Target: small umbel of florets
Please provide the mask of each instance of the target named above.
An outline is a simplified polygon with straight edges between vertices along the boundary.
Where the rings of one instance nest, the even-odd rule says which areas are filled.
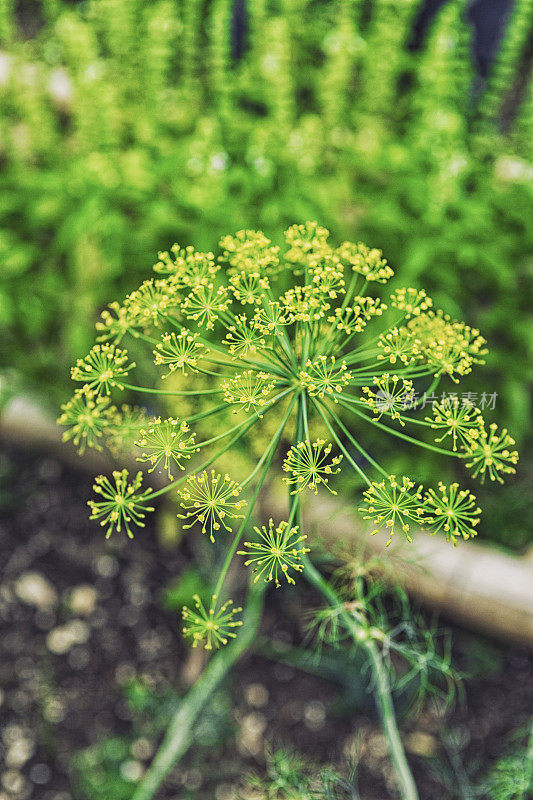
[[[320,226],[315,222],[306,222],[306,223],[292,225],[285,233],[285,237],[288,248],[285,254],[285,259],[293,265],[294,273],[296,275],[302,274],[308,264],[309,258],[318,254],[325,252],[331,252],[331,248],[327,245],[329,234],[328,230]]]
[[[215,541],[214,534],[223,528],[227,531],[232,530],[226,521],[233,519],[241,519],[245,517],[238,512],[246,505],[246,501],[237,499],[242,491],[240,485],[227,474],[223,476],[212,470],[209,476],[206,470],[198,475],[191,475],[183,488],[178,489],[180,504],[185,513],[176,515],[181,519],[185,520],[184,529],[190,528],[196,523],[200,523],[202,527],[202,533],[208,533],[211,541]]]
[[[230,303],[227,290],[223,287],[217,287],[211,283],[207,285],[201,285],[187,295],[183,302],[183,306],[187,319],[195,321],[201,327],[205,327],[208,331],[213,329],[215,323]]]
[[[402,529],[408,541],[412,543],[412,538],[409,533],[412,523],[421,523],[424,511],[422,504],[422,486],[415,487],[414,481],[404,476],[399,484],[394,475],[390,476],[379,483],[373,482],[364,493],[366,504],[358,510],[364,514],[364,520],[373,520],[377,526],[370,534],[375,535],[385,527],[390,535],[386,545],[390,545],[393,536],[398,526]]]
[[[228,332],[224,343],[228,345],[230,353],[234,359],[245,358],[250,354],[254,354],[259,350],[265,347],[266,341],[262,332],[257,328],[253,319],[250,321],[246,315],[237,315],[235,318],[235,324],[227,327]]]
[[[94,492],[102,497],[101,501],[87,501],[92,513],[89,519],[94,520],[98,519],[104,528],[107,524],[106,538],[108,538],[115,529],[120,533],[123,526],[128,537],[133,538],[130,522],[139,527],[144,527],[144,520],[146,513],[154,511],[153,507],[147,505],[151,494],[151,490],[140,491],[143,478],[140,470],[130,484],[128,470],[124,469],[120,471],[113,471],[112,476],[113,482],[105,476],[101,475],[97,476],[93,488]]]
[[[305,369],[300,372],[299,376],[301,385],[306,388],[309,394],[321,398],[328,396],[332,398],[334,402],[338,402],[334,393],[340,393],[344,387],[348,384],[352,376],[346,365],[345,361],[337,361],[334,356],[327,357],[321,354],[313,363],[310,359],[306,362]]]
[[[191,457],[198,449],[195,444],[195,434],[190,432],[187,422],[172,418],[163,420],[157,416],[148,428],[141,430],[140,438],[135,444],[144,450],[136,460],[143,462],[148,462],[152,465],[148,472],[153,472],[161,463],[167,472],[169,479],[173,479],[170,469],[172,464],[177,465],[179,469],[184,470],[183,462]]]
[[[61,406],[62,413],[56,422],[61,425],[67,426],[68,430],[63,432],[62,438],[63,442],[72,440],[73,444],[78,447],[80,455],[84,454],[86,446],[102,451],[101,441],[104,434],[108,432],[116,417],[116,408],[110,404],[109,396],[99,396],[87,387],[81,387],[69,401]]]
[[[280,297],[284,313],[290,323],[302,323],[307,324],[320,321],[325,317],[330,308],[330,305],[322,293],[313,285],[297,285],[287,291]]]
[[[383,257],[382,251],[376,248],[370,248],[361,242],[356,244],[349,242],[344,242],[337,250],[336,252],[343,263],[349,266],[355,272],[365,277],[367,281],[372,281],[381,283],[385,283],[394,275],[394,271]]]
[[[316,258],[310,258],[308,268],[312,275],[312,281],[317,291],[322,295],[331,299],[335,299],[340,295],[345,294],[345,283],[343,275],[343,268],[337,256],[328,253]]]
[[[466,465],[471,470],[474,478],[480,477],[481,483],[484,483],[487,473],[492,481],[504,482],[502,475],[514,474],[516,471],[514,467],[517,463],[519,458],[517,450],[510,449],[515,445],[515,441],[504,427],[500,432],[496,424],[492,423],[488,430],[481,426],[479,437],[465,447],[465,458],[469,460]]]
[[[417,342],[414,336],[410,330],[404,326],[399,328],[394,327],[379,336],[377,344],[381,351],[377,356],[377,360],[387,360],[394,366],[398,361],[407,366],[413,363],[420,355],[420,350]]]
[[[172,256],[167,251],[158,253],[159,260],[154,266],[154,271],[170,278],[169,284],[178,290],[185,289],[195,289],[200,286],[206,286],[212,284],[213,280],[219,269],[215,261],[213,253],[196,252],[192,246],[181,248],[178,244],[174,244],[171,249]]]
[[[184,375],[188,376],[187,367],[193,372],[197,372],[197,361],[206,351],[205,345],[199,340],[199,335],[184,328],[178,333],[165,333],[154,351],[154,365],[168,365],[169,372],[161,376],[164,378],[178,370]]]
[[[261,275],[260,271],[244,271],[229,276],[229,287],[232,292],[235,299],[243,305],[250,305],[255,306],[261,305],[263,299],[270,289],[270,283],[267,277]]]
[[[384,414],[390,415],[393,420],[398,420],[402,426],[406,425],[402,418],[402,412],[414,407],[415,405],[413,384],[411,380],[400,378],[396,375],[390,376],[387,372],[379,377],[374,377],[373,382],[374,386],[371,388],[367,386],[362,387],[362,391],[366,396],[361,399],[370,406],[378,419]]]
[[[279,578],[284,577],[289,584],[295,584],[294,580],[289,571],[302,572],[304,567],[300,563],[301,557],[310,551],[302,543],[308,537],[299,534],[298,526],[289,527],[288,522],[282,521],[276,528],[271,518],[267,526],[253,528],[260,541],[243,543],[246,550],[238,551],[238,554],[246,557],[245,566],[251,566],[255,574],[254,583],[262,577],[268,583],[273,581],[278,588],[281,584]]]
[[[236,234],[224,236],[219,243],[224,252],[221,260],[229,262],[228,272],[230,276],[241,273],[246,273],[250,271],[257,272],[266,276],[272,276],[280,270],[279,247],[273,246],[270,240],[260,231],[246,230],[240,230]]]
[[[184,606],[182,610],[183,627],[182,631],[185,637],[191,640],[193,649],[201,645],[207,650],[212,650],[227,645],[229,638],[236,638],[235,628],[242,626],[242,621],[234,618],[242,611],[242,607],[235,607],[232,600],[227,601],[217,610],[217,595],[212,595],[208,610],[198,595],[193,595],[194,609]]]
[[[138,289],[127,296],[124,305],[131,319],[140,328],[159,327],[169,315],[171,311],[177,307],[180,301],[174,286],[165,279],[148,279],[142,283]]]
[[[458,384],[460,377],[471,373],[473,364],[483,364],[487,350],[485,346],[486,342],[477,329],[472,328],[464,323],[453,320],[440,310],[435,311],[431,310],[412,318],[406,325],[412,334],[420,352],[420,358],[425,361],[432,370],[434,375],[447,375]]]
[[[275,382],[268,373],[251,371],[247,370],[231,379],[223,381],[222,386],[224,394],[224,399],[228,404],[237,406],[233,410],[235,414],[241,407],[246,411],[254,410],[260,418],[263,410],[272,403],[271,393],[275,386]]]
[[[483,428],[483,421],[480,411],[472,404],[460,401],[458,397],[449,396],[444,398],[441,402],[433,404],[433,416],[425,418],[432,428],[442,435],[435,437],[435,442],[441,443],[449,436],[452,440],[452,451],[457,451],[458,444],[468,448],[478,439]]]
[[[101,319],[96,322],[96,329],[98,333],[97,342],[110,342],[117,345],[124,337],[128,333],[137,337],[137,329],[138,325],[132,315],[129,308],[122,306],[114,300],[101,314]]]
[[[295,487],[291,494],[295,494],[307,487],[316,494],[318,494],[318,486],[322,483],[333,495],[338,493],[329,486],[329,476],[337,474],[340,470],[339,464],[342,460],[342,455],[336,456],[328,460],[332,447],[331,443],[326,445],[324,440],[318,439],[312,444],[308,441],[299,442],[289,450],[283,464],[283,470],[290,474],[282,479],[287,485]]]
[[[391,302],[392,306],[404,311],[406,317],[414,317],[418,316],[432,307],[432,300],[427,295],[424,290],[418,290],[410,287],[408,288],[404,287],[398,289],[391,294]]]
[[[134,362],[128,363],[128,355],[126,351],[119,348],[112,344],[95,344],[88,355],[82,359],[78,359],[71,371],[71,376],[74,381],[82,382],[97,394],[110,394],[111,389],[115,387],[121,390],[124,388],[122,381],[135,366]]]
[[[439,481],[438,487],[439,492],[429,488],[424,497],[424,512],[423,523],[432,529],[432,535],[443,530],[446,535],[446,539],[457,546],[457,538],[469,539],[477,534],[476,528],[480,520],[481,509],[477,506],[476,497],[468,490],[461,490],[456,482],[448,486]]]
[[[283,328],[289,324],[289,320],[282,310],[280,303],[276,301],[266,301],[261,308],[256,309],[254,315],[253,324],[254,328],[264,336],[281,336]]]

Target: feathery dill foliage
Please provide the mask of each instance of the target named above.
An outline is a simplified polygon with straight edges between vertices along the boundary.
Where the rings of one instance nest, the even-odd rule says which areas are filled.
[[[94,308],[127,288],[132,275],[140,276],[153,252],[177,230],[180,240],[213,250],[220,233],[240,227],[282,229],[289,218],[321,218],[340,239],[355,236],[377,243],[404,269],[407,281],[417,280],[458,315],[457,297],[504,355],[505,371],[496,385],[515,429],[526,428],[528,392],[522,363],[531,359],[529,312],[531,304],[533,81],[513,92],[523,68],[533,16],[531,0],[516,0],[484,93],[475,94],[464,0],[450,0],[439,10],[419,51],[409,49],[413,24],[423,0],[331,0],[291,3],[247,2],[245,37],[236,57],[232,17],[238,5],[226,0],[158,0],[88,0],[82,4],[58,0],[38,4],[44,26],[28,42],[17,28],[16,3],[2,2],[0,29],[0,211],[2,279],[0,321],[5,357],[16,367],[48,381],[87,346],[87,332]],[[236,278],[241,293],[257,291],[257,277]],[[173,347],[186,347],[176,329],[177,342],[160,343],[161,359]],[[125,321],[112,308],[106,324],[120,331]],[[509,115],[508,96],[523,100]],[[142,300],[147,315],[150,287],[144,287]],[[57,341],[64,343],[63,364],[57,356]]]
[[[137,459],[166,474],[170,482],[159,491],[141,490],[141,473],[129,484],[126,470],[114,473],[115,485],[100,475],[94,489],[104,500],[89,502],[94,516],[111,532],[141,524],[153,498],[177,490],[185,529],[197,523],[212,541],[230,539],[209,610],[198,601],[196,611],[184,610],[185,632],[197,645],[203,635],[207,647],[217,647],[231,637],[237,609],[218,602],[229,563],[237,555],[266,583],[291,583],[307,562],[306,534],[301,530],[300,494],[326,489],[332,493],[340,472],[353,473],[366,485],[361,513],[374,524],[373,534],[385,529],[389,543],[397,531],[409,541],[420,526],[455,543],[475,535],[480,513],[474,495],[456,484],[425,489],[406,476],[389,475],[365,448],[365,432],[376,428],[394,444],[395,437],[460,461],[477,476],[501,482],[519,459],[508,432],[484,421],[480,411],[470,406],[464,411],[444,401],[436,404],[430,419],[419,412],[414,387],[430,392],[445,378],[455,388],[486,355],[485,341],[478,331],[436,309],[425,291],[408,287],[393,290],[387,303],[375,294],[394,274],[381,251],[361,244],[332,245],[327,229],[310,222],[287,229],[285,250],[275,245],[259,231],[241,231],[220,241],[220,256],[177,247],[159,255],[154,278],[146,281],[119,306],[113,302],[97,327],[99,343],[72,370],[73,379],[87,381],[64,406],[60,422],[68,426],[64,435],[82,449],[118,441],[123,426],[135,440]],[[288,519],[253,528],[253,535],[238,549],[262,484],[271,467],[289,485],[290,511]],[[171,416],[151,416],[117,403],[123,391],[160,396],[161,403],[173,402]],[[248,475],[206,468],[230,454],[235,465],[236,447],[254,440],[260,451]],[[139,364],[153,362],[161,377],[147,388],[134,378],[141,370],[129,357],[130,346]],[[401,342],[393,376],[388,372],[392,342]],[[174,480],[171,471],[176,467],[185,474]]]
[[[357,781],[356,768],[352,767],[347,776],[341,775],[329,768],[321,768],[316,764],[288,750],[266,751],[265,777],[250,775],[247,780],[248,788],[252,791],[252,795],[247,794],[247,797],[261,798],[261,800],[360,800]]]

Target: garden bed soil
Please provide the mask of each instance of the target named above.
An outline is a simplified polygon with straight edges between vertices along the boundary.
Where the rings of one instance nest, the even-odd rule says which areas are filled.
[[[0,556],[3,567],[0,588],[0,673],[2,729],[0,744],[0,800],[113,800],[126,797],[150,762],[168,715],[202,667],[204,651],[190,651],[181,639],[179,614],[162,608],[161,591],[190,565],[186,546],[168,549],[150,524],[131,541],[118,537],[106,542],[101,528],[88,520],[86,501],[91,494],[91,478],[43,454],[5,449],[0,456]],[[231,800],[245,773],[263,771],[265,745],[289,747],[318,762],[345,771],[347,761],[359,752],[359,787],[363,800],[384,800],[395,797],[392,773],[370,696],[364,694],[357,708],[348,708],[335,683],[258,655],[245,656],[206,711],[191,751],[169,775],[156,800]],[[463,765],[476,776],[485,773],[505,750],[507,738],[526,718],[533,704],[533,659],[526,649],[501,646],[454,628],[453,639],[456,663],[478,673],[465,682],[465,699],[443,720],[428,706],[419,717],[404,720],[403,734],[422,800],[453,797],[427,766],[449,765],[450,737],[443,743],[442,730],[450,730]],[[298,620],[317,600],[310,591],[298,588],[269,592],[261,633],[299,645]],[[112,737],[105,756],[119,777],[101,797],[90,790],[75,764],[86,763],[76,755],[89,750],[98,765],[102,743]]]

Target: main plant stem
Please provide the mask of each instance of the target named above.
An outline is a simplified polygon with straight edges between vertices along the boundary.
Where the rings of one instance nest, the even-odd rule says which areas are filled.
[[[380,715],[382,727],[387,740],[390,756],[393,763],[398,781],[398,786],[402,800],[418,800],[418,792],[408,764],[398,728],[395,713],[387,671],[378,648],[365,629],[347,612],[335,591],[314,566],[308,557],[305,557],[305,568],[303,574],[324,596],[333,608],[338,610],[342,620],[356,642],[360,646],[365,650],[372,669],[374,680],[374,691]]]
[[[356,643],[365,650],[374,678],[374,691],[380,715],[382,727],[387,741],[390,756],[394,766],[402,800],[418,800],[418,792],[406,758],[397,724],[388,675],[380,652],[364,626],[360,625],[354,617],[347,612],[335,589],[331,586],[314,566],[308,556],[304,556],[304,575],[323,595],[334,610],[338,611],[340,618]],[[296,438],[300,440],[306,427],[306,409],[305,400],[301,398],[299,404]],[[301,509],[298,495],[293,500],[297,505],[296,513],[298,524],[302,530]]]
[[[263,583],[256,585],[252,583],[246,605],[243,623],[236,640],[215,654],[203,674],[181,702],[170,723],[162,743],[143,781],[132,796],[132,800],[151,800],[164,779],[172,767],[185,753],[193,743],[193,729],[198,718],[209,698],[243,653],[252,645],[257,633],[260,618],[265,587]]]

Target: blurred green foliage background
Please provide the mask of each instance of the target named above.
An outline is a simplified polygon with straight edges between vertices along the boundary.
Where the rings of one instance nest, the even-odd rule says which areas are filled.
[[[339,239],[363,240],[382,249],[397,271],[397,284],[423,286],[447,312],[479,327],[492,348],[488,364],[472,376],[471,390],[499,394],[494,416],[524,442],[530,425],[530,388],[533,342],[533,82],[528,79],[533,0],[516,0],[488,78],[482,83],[474,72],[464,0],[450,0],[437,12],[420,47],[413,47],[413,26],[423,4],[418,0],[190,0],[84,0],[45,0],[34,4],[0,0],[0,334],[3,342],[1,367],[16,370],[28,387],[53,398],[63,396],[70,365],[92,342],[94,321],[103,306],[136,286],[149,272],[158,252],[175,242],[213,250],[222,234],[243,228],[259,228],[276,241],[289,224],[315,218]],[[493,502],[494,538],[506,540],[500,529],[510,502],[524,509],[528,492],[516,483],[507,490],[507,502]],[[519,544],[532,535],[525,514]]]

